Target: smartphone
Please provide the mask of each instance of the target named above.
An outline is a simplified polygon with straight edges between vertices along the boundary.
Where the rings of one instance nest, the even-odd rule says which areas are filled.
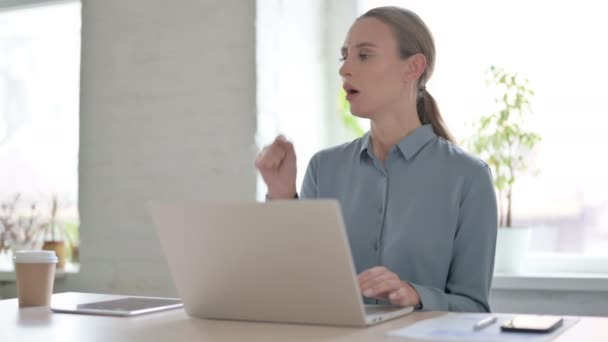
[[[541,315],[518,315],[502,324],[501,331],[518,332],[547,333],[551,332],[560,327],[563,323],[563,318],[559,316]]]

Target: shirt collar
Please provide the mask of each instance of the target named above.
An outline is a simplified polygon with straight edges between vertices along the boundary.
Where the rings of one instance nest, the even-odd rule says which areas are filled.
[[[402,154],[406,159],[410,159],[422,149],[426,144],[437,136],[433,129],[432,125],[428,124],[425,124],[415,130],[400,141],[397,145]],[[364,156],[363,152],[369,152],[367,151],[370,146],[370,133],[369,131],[361,138],[362,140],[360,151],[360,157]]]
[[[425,124],[415,130],[399,142],[397,145],[403,155],[406,159],[410,159],[420,151],[426,144],[437,136],[434,131],[432,125],[428,124]]]
[[[370,131],[369,131],[365,133],[361,139],[361,147],[359,153],[360,151],[360,156],[362,157],[364,156],[363,152],[366,152],[369,146],[370,142]]]

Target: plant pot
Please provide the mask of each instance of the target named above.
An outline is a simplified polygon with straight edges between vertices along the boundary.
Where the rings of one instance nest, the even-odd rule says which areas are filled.
[[[79,255],[79,246],[77,245],[72,245],[71,250],[71,261],[72,263],[77,264],[80,262]]]
[[[45,241],[42,247],[43,250],[54,251],[58,258],[57,269],[62,269],[65,267],[67,252],[66,246],[64,241]]]
[[[511,274],[520,272],[523,260],[529,248],[531,237],[531,229],[520,227],[514,227],[510,228],[498,228],[496,251],[495,264],[494,269],[495,273],[504,273]]]

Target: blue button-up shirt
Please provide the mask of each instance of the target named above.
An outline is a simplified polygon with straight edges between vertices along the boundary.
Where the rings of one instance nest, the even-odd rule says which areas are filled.
[[[357,274],[374,266],[384,266],[412,285],[419,292],[423,310],[464,311],[490,311],[488,300],[493,271],[497,226],[497,204],[490,170],[485,163],[435,134],[431,125],[424,125],[407,136],[390,150],[384,164],[374,156],[369,133],[349,143],[320,151],[311,158],[303,183],[301,193],[302,198],[335,198],[341,205]]]

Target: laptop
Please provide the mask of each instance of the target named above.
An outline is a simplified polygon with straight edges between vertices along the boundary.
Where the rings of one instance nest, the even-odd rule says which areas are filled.
[[[370,325],[408,314],[414,308],[363,304],[339,203],[334,200],[287,200],[266,202],[182,203],[149,202],[148,206],[174,282],[188,315],[199,318],[313,324],[356,326]]]

